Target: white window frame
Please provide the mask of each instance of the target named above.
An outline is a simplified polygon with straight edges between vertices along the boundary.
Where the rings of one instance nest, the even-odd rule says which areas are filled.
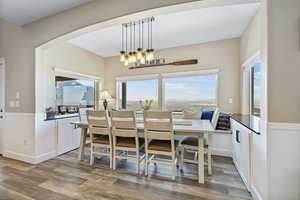
[[[217,76],[216,101],[216,105],[214,106],[218,106],[219,98],[219,69],[210,69],[206,70],[199,70],[195,71],[179,72],[165,73],[159,74],[139,75],[129,76],[117,77],[116,80],[116,108],[119,109],[120,107],[119,103],[120,97],[119,92],[121,88],[120,89],[120,84],[123,82],[139,80],[151,80],[155,79],[158,80],[158,105],[159,109],[164,110],[165,108],[165,98],[164,100],[165,94],[165,79],[168,78],[186,77],[199,76],[203,75],[203,76],[207,75],[216,74]]]
[[[262,63],[261,59],[261,55],[260,51],[258,51],[252,56],[242,65],[243,71],[243,83],[242,100],[242,113],[244,114],[248,114],[252,115],[252,94],[252,80],[251,73],[253,66],[257,63]],[[261,107],[260,110],[262,110]]]

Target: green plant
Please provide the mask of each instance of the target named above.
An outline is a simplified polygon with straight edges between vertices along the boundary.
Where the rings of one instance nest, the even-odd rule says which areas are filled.
[[[146,99],[145,101],[141,100],[140,101],[141,108],[144,110],[150,110],[152,107],[152,105],[154,101],[153,99]]]

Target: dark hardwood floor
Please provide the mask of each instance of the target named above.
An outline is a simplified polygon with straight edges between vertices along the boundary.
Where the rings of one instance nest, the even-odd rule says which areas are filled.
[[[135,174],[135,163],[132,161],[127,161],[123,160],[118,162],[118,170],[114,171],[108,168],[108,158],[95,159],[95,166],[89,166],[89,162],[88,151],[86,154],[85,161],[81,162],[77,161],[77,151],[73,151],[37,165],[32,165],[6,158],[0,157],[0,200],[26,200],[30,199],[45,200],[63,200],[76,199],[99,200],[106,199],[123,200],[177,200],[181,199],[190,200],[235,200],[239,199],[246,200],[253,199],[247,191],[231,159],[225,157],[213,156],[213,175],[208,177],[206,168],[205,184],[198,184],[197,177],[197,166],[192,164],[185,164],[183,173],[177,172],[177,181],[171,181],[171,170],[169,166],[159,165],[150,167],[150,177],[143,177],[143,163],[140,176]]]

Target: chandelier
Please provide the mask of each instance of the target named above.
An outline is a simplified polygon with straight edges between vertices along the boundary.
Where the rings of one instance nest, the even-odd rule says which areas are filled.
[[[152,39],[153,28],[152,24],[154,20],[154,16],[149,18],[147,18],[123,24],[122,25],[122,49],[120,52],[120,61],[123,62],[125,66],[131,65],[134,66],[143,65],[151,62],[154,58],[153,40]],[[144,50],[144,39],[147,35],[146,48]]]

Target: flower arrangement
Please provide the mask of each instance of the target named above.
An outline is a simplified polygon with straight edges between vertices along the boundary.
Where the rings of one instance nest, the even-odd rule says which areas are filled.
[[[153,99],[146,99],[145,101],[141,100],[139,102],[141,106],[142,109],[145,110],[150,110],[152,107],[152,105],[154,101]]]

